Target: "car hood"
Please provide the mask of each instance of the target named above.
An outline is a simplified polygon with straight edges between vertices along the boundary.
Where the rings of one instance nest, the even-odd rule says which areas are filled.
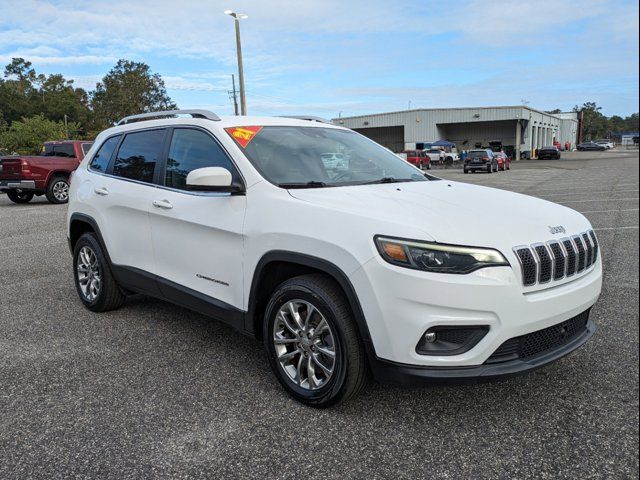
[[[564,227],[567,236],[588,230],[591,226],[585,217],[572,209],[537,198],[502,190],[443,180],[438,181],[367,185],[344,187],[289,190],[293,197],[322,207],[336,210],[337,214],[355,215],[369,220],[368,227],[375,234],[403,236],[452,244],[498,247],[504,249],[520,245],[548,241],[566,234],[552,234],[550,227]]]

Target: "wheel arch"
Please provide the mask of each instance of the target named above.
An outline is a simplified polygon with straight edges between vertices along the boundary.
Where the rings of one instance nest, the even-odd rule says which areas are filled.
[[[248,333],[258,338],[262,337],[262,325],[264,310],[272,292],[283,281],[293,277],[310,273],[322,273],[328,275],[339,285],[348,301],[356,322],[356,326],[359,337],[363,342],[368,353],[373,353],[373,348],[364,314],[354,288],[348,277],[338,266],[327,260],[309,255],[295,252],[277,250],[265,253],[256,265],[249,294],[248,309],[245,322],[245,328]]]
[[[68,235],[69,246],[72,253],[78,240],[84,233],[91,232],[95,234],[102,249],[110,264],[111,260],[99,227],[95,219],[88,215],[80,213],[73,213],[70,217]]]
[[[67,178],[68,179],[73,171],[61,169],[56,169],[49,172],[46,180],[45,185],[48,186],[51,180],[56,176],[63,176]]]

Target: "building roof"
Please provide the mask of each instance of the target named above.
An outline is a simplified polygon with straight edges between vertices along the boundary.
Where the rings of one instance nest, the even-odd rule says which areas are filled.
[[[402,110],[387,112],[382,112],[367,114],[333,118],[332,121],[370,117],[383,115],[411,113],[433,111],[486,110],[523,109],[533,112],[554,117],[560,120],[567,120],[566,115],[574,112],[562,112],[559,114],[554,114],[532,108],[525,105],[513,105],[509,106],[492,106],[470,107],[452,107],[430,108],[419,108],[407,110]]]

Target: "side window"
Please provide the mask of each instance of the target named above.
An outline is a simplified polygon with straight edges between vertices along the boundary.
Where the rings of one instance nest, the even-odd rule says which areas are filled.
[[[174,129],[165,170],[165,186],[178,189],[186,189],[186,178],[189,172],[196,169],[206,167],[224,167],[231,172],[236,181],[237,175],[235,168],[227,155],[211,136],[201,131],[192,129]]]
[[[120,135],[109,138],[105,141],[94,156],[90,163],[89,167],[93,170],[101,172],[106,172],[109,162],[116,147],[120,139]]]
[[[54,145],[53,149],[54,155],[65,157],[76,158],[74,146],[71,144],[62,144],[60,145]]]
[[[126,135],[117,153],[113,169],[113,175],[121,177],[149,183],[153,182],[154,171],[162,150],[165,130],[161,129],[131,133]]]
[[[93,144],[93,142],[89,143],[82,143],[81,146],[83,154],[84,155],[86,155],[89,151],[91,147]]]

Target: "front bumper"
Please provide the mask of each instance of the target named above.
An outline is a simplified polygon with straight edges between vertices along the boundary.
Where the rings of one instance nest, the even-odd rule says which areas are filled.
[[[35,190],[36,186],[35,181],[31,180],[0,180],[0,190],[12,190],[16,189],[25,190]]]
[[[375,378],[380,382],[401,385],[432,385],[456,383],[465,383],[469,384],[478,383],[520,375],[533,371],[559,359],[579,348],[591,338],[597,329],[596,325],[590,320],[584,331],[569,342],[556,349],[532,358],[512,360],[500,363],[466,367],[424,367],[397,363],[379,359],[372,361],[371,367]]]
[[[511,369],[526,370],[532,364],[537,365],[540,361],[527,360],[524,365],[520,363],[484,366],[488,359],[508,340],[542,330],[569,320],[590,309],[598,299],[602,283],[602,268],[601,259],[578,276],[535,287],[523,287],[520,276],[512,267],[494,267],[481,269],[467,275],[457,275],[423,272],[390,265],[379,257],[374,257],[353,274],[350,279],[358,295],[368,327],[372,346],[374,363],[387,362],[417,369],[437,369],[436,376],[459,376],[455,370],[462,369],[462,376],[482,376]],[[468,351],[453,355],[426,355],[417,351],[416,347],[428,329],[443,326],[489,327],[488,333]]]

